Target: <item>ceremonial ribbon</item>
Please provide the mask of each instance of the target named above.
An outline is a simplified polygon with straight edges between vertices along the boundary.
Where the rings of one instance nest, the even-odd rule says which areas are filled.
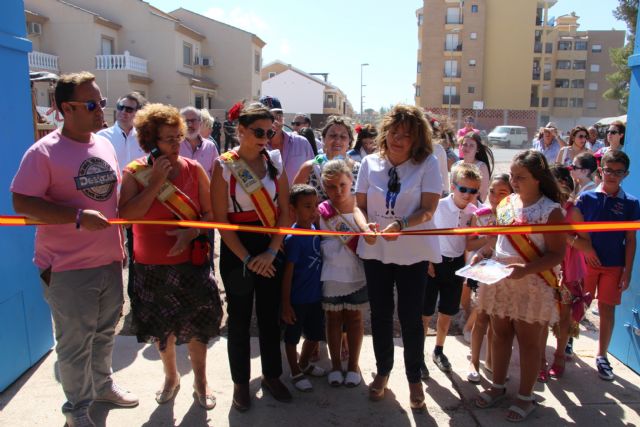
[[[536,224],[450,228],[421,230],[407,230],[399,232],[385,233],[374,233],[381,236],[438,235],[501,235],[547,233],[582,232],[599,232],[636,231],[640,229],[640,221],[625,221],[623,222],[591,222],[548,224]],[[363,232],[345,232],[282,227],[270,227],[199,221],[175,220],[129,220],[116,218],[108,220],[110,224],[117,225],[142,224],[149,225],[163,225],[177,227],[187,227],[261,233],[289,235],[322,235],[326,236],[345,235],[366,235],[371,233]],[[0,226],[48,225],[43,222],[26,218],[22,216],[0,216]]]

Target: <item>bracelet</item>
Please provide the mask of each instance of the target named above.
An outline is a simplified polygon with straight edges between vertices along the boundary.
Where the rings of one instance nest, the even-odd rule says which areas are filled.
[[[403,225],[401,220],[395,220],[394,223],[398,225],[399,230],[400,232],[403,228]]]
[[[251,260],[252,256],[249,254],[245,256],[242,262],[243,262],[243,277],[246,277],[247,266],[248,264]]]
[[[409,226],[409,221],[407,216],[406,216],[402,218],[402,229],[408,228]]]
[[[79,208],[77,210],[75,222],[75,228],[79,230],[81,226],[80,221],[81,223],[81,218],[83,213],[83,209]]]
[[[278,254],[279,253],[270,247],[269,247],[264,251],[275,257],[277,257]]]

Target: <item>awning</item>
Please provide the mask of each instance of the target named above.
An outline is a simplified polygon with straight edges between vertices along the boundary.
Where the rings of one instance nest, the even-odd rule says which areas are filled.
[[[615,117],[609,117],[601,119],[599,121],[595,123],[595,126],[607,126],[611,124],[612,122],[616,121],[620,121],[624,123],[626,126],[627,118],[627,114]]]

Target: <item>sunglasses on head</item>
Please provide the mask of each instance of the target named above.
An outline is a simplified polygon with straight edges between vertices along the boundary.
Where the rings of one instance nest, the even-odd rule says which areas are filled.
[[[94,100],[86,101],[67,101],[67,103],[74,105],[84,105],[87,110],[87,111],[92,112],[98,108],[103,109],[106,107],[107,102],[107,98],[102,98],[97,104]]]
[[[472,195],[474,195],[478,193],[480,191],[478,190],[479,189],[462,186],[459,185],[454,183],[454,185],[458,191],[459,191],[464,194],[464,193],[468,193]]]
[[[617,130],[607,130],[606,132],[607,134],[616,135],[621,133]]]
[[[271,139],[276,133],[273,129],[265,130],[261,128],[247,128],[252,131],[254,136],[259,139],[265,138]]]
[[[397,173],[397,169],[396,167],[392,167],[389,171],[388,173],[389,177],[388,186],[388,191],[392,193],[399,193],[401,188],[401,184]]]
[[[116,107],[117,111],[124,111],[127,113],[133,113],[139,109],[137,108],[131,107],[123,105],[124,104],[117,104]]]

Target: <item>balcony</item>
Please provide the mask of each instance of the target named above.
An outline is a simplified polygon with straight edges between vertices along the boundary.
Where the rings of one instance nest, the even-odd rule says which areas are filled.
[[[532,74],[532,79],[535,80],[540,80],[541,74],[539,71],[533,71]]]
[[[443,49],[447,52],[462,51],[462,43],[460,43],[455,46],[445,43],[445,48]]]
[[[147,64],[147,60],[130,55],[128,51],[126,51],[121,55],[96,55],[96,70],[105,70],[109,71],[114,70],[120,70],[133,71],[144,74],[148,74]]]
[[[442,104],[460,105],[460,95],[443,95],[443,99]]]
[[[461,71],[453,71],[455,72],[449,71],[444,71],[443,76],[445,79],[450,78],[450,79],[459,78],[461,77]]]
[[[58,62],[58,57],[59,56],[36,51],[33,51],[28,53],[29,70],[32,70],[36,69],[57,72],[59,71]]]
[[[453,25],[451,24],[458,25],[463,24],[463,19],[460,17],[445,17],[445,24],[448,25]]]

